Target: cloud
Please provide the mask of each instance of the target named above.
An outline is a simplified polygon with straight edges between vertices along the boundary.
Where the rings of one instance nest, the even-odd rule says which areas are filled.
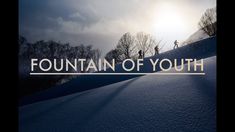
[[[153,32],[152,23],[153,16],[152,16],[154,8],[158,8],[159,2],[164,2],[168,0],[145,0],[147,1],[139,0],[55,0],[31,0],[33,1],[25,0],[19,0],[19,28],[20,34],[26,37],[30,41],[35,41],[43,39],[48,40],[52,39],[58,41],[65,42],[69,42],[75,45],[82,43],[87,44],[91,44],[98,48],[103,49],[103,52],[106,52],[115,46],[118,40],[124,32],[129,32],[134,33],[140,31]],[[187,12],[192,13],[188,15],[196,16],[194,21],[199,18],[201,11],[207,7],[202,4],[211,5],[207,0],[206,2],[193,0],[188,1],[182,0],[180,1],[172,0],[169,2],[181,3],[178,5],[185,5],[181,8],[187,8]],[[200,12],[195,9],[200,8]],[[199,4],[196,7],[195,3]]]

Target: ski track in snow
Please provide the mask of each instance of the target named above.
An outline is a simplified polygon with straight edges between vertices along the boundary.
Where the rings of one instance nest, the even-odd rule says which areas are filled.
[[[165,76],[150,75],[142,76],[102,87],[68,95],[23,106],[19,108],[19,128],[20,132],[48,132],[52,131],[61,132],[99,131],[145,131],[174,132],[216,132],[216,56],[204,59],[204,68],[206,75],[204,76],[190,76],[192,75],[177,76],[163,75]]]

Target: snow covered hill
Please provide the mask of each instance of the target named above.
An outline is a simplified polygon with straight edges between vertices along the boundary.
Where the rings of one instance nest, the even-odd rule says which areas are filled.
[[[53,131],[62,132],[76,132],[80,131],[84,132],[93,131],[145,131],[151,132],[152,131],[167,132],[171,131],[178,132],[216,132],[216,55],[211,56],[204,60],[205,68],[204,66],[205,76],[192,76],[188,75],[180,76],[155,76],[149,75],[136,77],[120,82],[81,92],[79,92],[65,96],[22,106],[19,109],[19,128],[20,132],[49,132]],[[174,52],[170,52],[169,54],[174,54]],[[81,87],[85,87],[83,84]]]
[[[75,79],[72,80],[67,83],[46,90],[24,98],[19,102],[20,106],[33,103],[40,101],[59,97],[67,95],[74,93],[83,91],[96,88],[107,85],[130,79],[138,76],[134,75],[128,75],[124,76],[110,75],[109,76],[105,75],[101,76],[102,75],[96,75],[98,76],[92,75],[94,76],[79,76]],[[166,58],[170,59],[193,58],[199,59],[214,56],[216,55],[216,37],[213,37],[206,39],[192,43],[193,44],[186,45],[175,50],[168,51],[160,54],[160,55],[149,57],[154,59],[159,58],[159,59]],[[141,72],[151,72],[150,62],[145,60],[149,59],[150,58],[145,58],[144,63],[145,63],[145,67],[144,68]],[[121,65],[117,65],[117,71],[115,72],[126,72],[122,70]],[[132,72],[136,72],[135,70]],[[157,69],[158,71],[158,66]]]
[[[194,33],[187,39],[183,42],[183,45],[189,44],[194,42],[199,41],[210,37],[202,30],[200,29]]]

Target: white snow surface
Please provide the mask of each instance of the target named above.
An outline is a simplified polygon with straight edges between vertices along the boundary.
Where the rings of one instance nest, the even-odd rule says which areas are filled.
[[[216,132],[216,56],[214,56],[204,59],[204,66],[205,76],[199,76],[185,75],[181,76],[177,75],[174,76],[170,75],[149,75],[137,77],[120,82],[82,92],[74,93],[69,95],[43,101],[19,107],[19,132],[79,132],[122,131],[141,131],[178,132]]]
[[[199,41],[210,37],[202,30],[200,29],[194,33],[187,39],[183,42],[183,45],[192,43],[198,41]]]

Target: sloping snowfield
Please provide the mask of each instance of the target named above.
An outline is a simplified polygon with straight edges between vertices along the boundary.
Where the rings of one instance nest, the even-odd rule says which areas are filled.
[[[137,77],[124,81],[97,88],[82,92],[76,93],[61,97],[26,105],[19,108],[19,128],[20,132],[61,132],[112,131],[135,131],[180,132],[212,132],[216,131],[216,57],[215,56],[204,59],[204,70],[206,74],[198,76],[188,75],[149,75]]]
[[[110,76],[104,75],[94,75],[90,76],[79,76],[76,78],[68,82],[58,86],[53,87],[48,89],[29,96],[27,96],[23,98],[19,101],[19,105],[22,106],[28,104],[34,103],[39,101],[46,100],[63,96],[68,95],[75,93],[80,92],[87,90],[112,84],[133,78],[138,76],[128,75],[124,76],[108,75]],[[152,68],[150,63],[149,58],[156,59],[161,59],[165,58],[169,59],[173,61],[174,59],[191,58],[195,58],[199,60],[199,59],[211,57],[216,55],[216,37],[213,37],[206,39],[195,42],[176,49],[165,52],[158,55],[147,58],[144,59],[144,68],[139,71],[140,72],[152,72]],[[121,64],[117,64],[116,69],[117,67],[116,72],[120,73],[125,72],[121,67]],[[159,67],[156,67],[157,71],[159,71]],[[131,72],[137,72],[136,69]],[[105,71],[108,72],[112,72],[110,71]]]

